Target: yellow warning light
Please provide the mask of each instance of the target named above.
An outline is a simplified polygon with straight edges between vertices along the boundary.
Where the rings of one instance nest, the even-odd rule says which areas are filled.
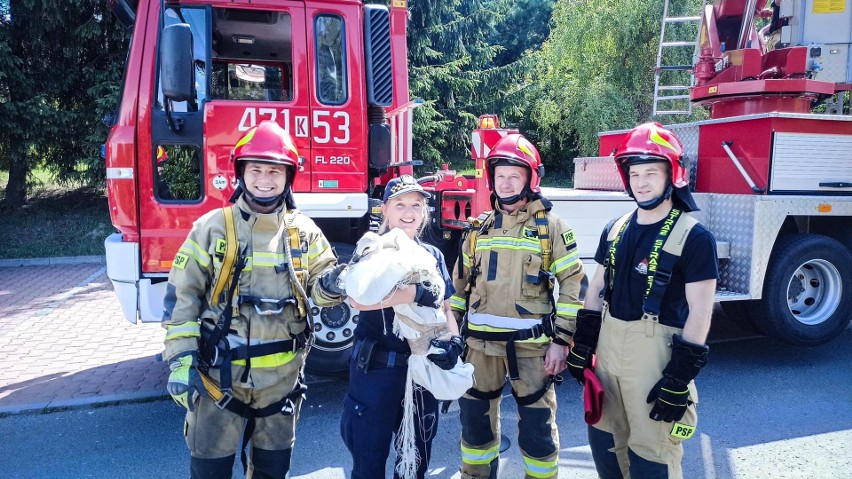
[[[499,128],[499,120],[497,115],[483,115],[479,117],[479,129],[490,129]]]
[[[821,213],[830,213],[832,210],[832,204],[823,203],[818,205],[818,212]]]
[[[173,261],[170,260],[168,261],[161,260],[160,263],[160,267],[166,269],[170,269],[172,265]]]

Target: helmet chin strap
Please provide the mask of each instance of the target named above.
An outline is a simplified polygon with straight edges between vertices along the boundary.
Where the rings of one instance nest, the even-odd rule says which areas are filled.
[[[285,200],[285,197],[289,188],[285,189],[283,193],[279,195],[264,197],[259,197],[250,193],[244,183],[244,179],[240,178],[238,188],[251,201],[261,207],[266,208],[272,206],[277,206],[281,204],[281,202]]]
[[[520,194],[517,194],[507,198],[503,198],[495,193],[494,194],[497,200],[500,205],[513,205],[523,199],[528,198],[532,198],[532,193],[528,186],[524,188]]]
[[[671,197],[673,192],[673,187],[671,183],[669,183],[666,188],[666,189],[662,195],[654,199],[642,202],[636,201],[638,207],[645,210],[652,210],[656,208]]]

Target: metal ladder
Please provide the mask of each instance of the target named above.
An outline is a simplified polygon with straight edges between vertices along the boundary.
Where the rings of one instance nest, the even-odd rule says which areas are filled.
[[[666,26],[670,24],[699,23],[706,2],[702,2],[702,6],[698,16],[669,16],[669,0],[665,0],[663,15],[660,32],[660,38],[656,62],[653,104],[653,115],[688,115],[692,113],[692,103],[688,101],[690,89],[694,84],[694,76],[691,72],[693,65],[662,65],[664,52],[689,47],[693,48],[693,64],[697,54],[697,36],[690,40],[665,40]],[[685,85],[664,83],[664,75],[668,73],[690,71],[689,84]],[[687,109],[679,109],[671,102],[686,100]]]

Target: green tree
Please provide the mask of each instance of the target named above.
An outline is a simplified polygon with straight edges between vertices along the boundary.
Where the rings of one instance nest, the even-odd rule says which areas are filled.
[[[516,93],[521,89],[521,80],[528,65],[518,54],[518,36],[504,34],[509,30],[514,32],[526,30],[507,23],[507,18],[518,18],[518,6],[506,0],[460,0],[412,2],[408,41],[410,69],[409,73],[412,96],[423,98],[426,104],[416,111],[414,127],[414,155],[432,169],[441,161],[469,159],[470,133],[475,126],[478,116],[485,113],[502,113],[513,106],[513,99],[521,99]],[[512,53],[497,60],[497,56],[508,49],[512,47]],[[523,2],[531,8],[536,1]]]
[[[19,208],[26,201],[28,172],[35,166],[47,167],[61,182],[77,181],[96,183],[104,178],[103,163],[99,157],[99,146],[106,135],[106,129],[100,120],[106,112],[114,108],[119,94],[119,82],[126,44],[126,33],[116,23],[105,2],[94,0],[10,0],[0,14],[0,132],[0,151],[5,157],[0,164],[9,168],[9,181],[3,207],[9,209]]]
[[[557,164],[559,170],[573,170],[572,159],[578,155],[598,155],[598,132],[631,127],[651,117],[653,97],[654,73],[663,7],[663,0],[564,0],[555,4],[550,35],[540,51],[534,54],[536,83],[527,92],[528,103],[532,105],[529,115],[539,132],[547,132],[547,140],[541,143],[543,153]],[[670,12],[697,12],[701,3],[696,0],[671,0]],[[691,51],[678,61],[691,63]]]

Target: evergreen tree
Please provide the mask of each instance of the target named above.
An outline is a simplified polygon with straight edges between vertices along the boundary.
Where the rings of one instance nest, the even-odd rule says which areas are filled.
[[[9,180],[3,206],[11,209],[20,207],[26,199],[28,173],[34,166],[42,166],[51,171],[59,181],[79,181],[93,183],[104,179],[103,162],[99,156],[99,147],[106,136],[107,130],[100,120],[106,111],[114,109],[119,95],[120,76],[126,49],[126,33],[116,23],[105,2],[94,0],[11,0],[0,14],[0,132],[0,151],[4,156],[0,161],[0,167],[9,167]]]

